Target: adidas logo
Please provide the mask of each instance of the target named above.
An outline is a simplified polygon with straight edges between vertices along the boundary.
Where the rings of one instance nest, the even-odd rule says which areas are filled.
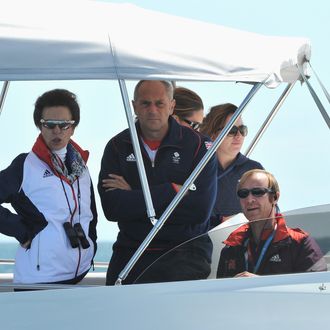
[[[269,259],[270,262],[274,262],[277,263],[282,261],[279,255],[277,254],[273,256]]]
[[[130,155],[126,157],[126,161],[129,162],[135,162],[136,161],[135,157],[133,153],[130,154]]]
[[[46,169],[43,175],[43,178],[49,177],[55,175],[52,173],[47,169]]]

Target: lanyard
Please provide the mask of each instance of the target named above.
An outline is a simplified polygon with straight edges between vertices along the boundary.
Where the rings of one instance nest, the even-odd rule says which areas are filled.
[[[63,181],[61,177],[59,177],[60,179],[67,203],[69,210],[71,216],[70,221],[72,223],[75,212],[76,212],[77,204],[74,190],[73,185],[70,184],[70,187],[72,191],[74,199],[75,207],[73,211],[72,210],[69,201],[67,193],[65,189]],[[80,204],[81,197],[79,179],[79,177],[77,177],[78,195],[78,206],[79,222],[80,224],[81,208],[81,202]]]
[[[275,235],[277,227],[277,224],[275,224],[275,227],[273,231],[266,241],[258,258],[257,262],[254,267],[253,269],[253,273],[256,274],[259,269],[261,263],[266,253],[266,252],[270,245]],[[249,242],[249,238],[248,238],[245,243],[244,245],[246,248],[246,252],[244,253],[245,261],[245,266],[247,272],[248,270],[248,253],[247,249]]]

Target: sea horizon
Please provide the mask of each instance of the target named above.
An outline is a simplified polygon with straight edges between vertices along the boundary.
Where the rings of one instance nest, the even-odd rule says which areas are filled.
[[[95,263],[100,262],[106,262],[108,263],[111,257],[112,253],[112,246],[114,242],[109,240],[109,241],[105,240],[101,240],[97,242],[98,246],[96,254],[94,260]],[[16,251],[19,243],[13,242],[8,242],[0,242],[0,260],[7,260],[7,259],[11,260],[15,259]],[[12,264],[5,265],[0,263],[0,273],[12,273],[14,265]],[[93,270],[92,266],[91,271],[101,272],[106,271],[106,267],[100,267],[102,268],[97,267]]]

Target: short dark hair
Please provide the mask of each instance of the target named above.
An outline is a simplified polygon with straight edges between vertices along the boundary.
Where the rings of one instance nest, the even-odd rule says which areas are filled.
[[[44,108],[48,107],[59,106],[63,106],[67,107],[70,111],[73,120],[75,121],[74,126],[78,126],[80,119],[80,109],[78,104],[76,95],[68,90],[62,89],[55,89],[46,92],[40,96],[38,98],[35,103],[35,107],[33,116],[35,125],[40,129],[40,121],[42,118],[42,113]]]
[[[204,106],[202,100],[198,94],[191,90],[187,88],[181,87],[176,87],[174,91],[174,98],[176,102],[176,103],[173,114],[177,116],[181,120],[189,117],[193,115],[194,113],[195,112],[200,111],[204,109]]]

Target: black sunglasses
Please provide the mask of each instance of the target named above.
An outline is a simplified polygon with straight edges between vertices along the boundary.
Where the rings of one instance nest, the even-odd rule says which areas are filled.
[[[182,121],[183,121],[189,125],[192,129],[196,130],[200,128],[201,124],[201,123],[188,120],[189,119],[182,119]]]
[[[248,197],[250,193],[255,197],[261,197],[265,195],[267,193],[274,193],[273,189],[269,188],[257,187],[250,189],[239,189],[237,192],[237,194],[240,199],[244,199]]]
[[[240,133],[243,137],[247,136],[248,132],[248,127],[245,125],[242,125],[238,126],[233,126],[230,130],[228,134],[228,136],[236,136],[239,131]]]
[[[41,119],[40,122],[42,126],[48,129],[53,129],[57,126],[62,130],[66,130],[70,128],[75,122],[74,120],[47,120]]]

